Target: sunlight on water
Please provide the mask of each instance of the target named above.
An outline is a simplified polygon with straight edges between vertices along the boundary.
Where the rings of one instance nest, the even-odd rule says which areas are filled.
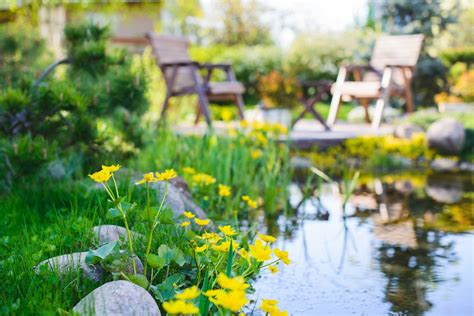
[[[255,299],[270,298],[279,299],[281,308],[293,311],[293,315],[381,315],[386,314],[473,315],[473,262],[474,236],[472,232],[472,193],[472,180],[462,178],[454,185],[451,178],[447,178],[447,187],[437,178],[437,186],[425,187],[427,179],[421,184],[410,183],[410,179],[403,179],[390,183],[382,182],[383,195],[377,196],[369,186],[359,188],[346,210],[347,219],[343,217],[341,201],[336,187],[325,185],[321,188],[320,199],[313,197],[299,204],[303,196],[295,183],[290,188],[292,206],[299,206],[296,217],[279,216],[277,228],[268,227],[269,231],[280,230],[280,236],[275,245],[288,251],[293,262],[290,266],[280,266],[280,272],[275,275],[265,274],[256,283]],[[426,194],[431,189],[436,191],[435,198],[439,199],[444,194],[457,195],[456,202],[450,204],[437,202]],[[467,226],[458,213],[460,207],[469,215]],[[453,191],[452,187],[465,188],[462,192]],[[266,293],[264,297],[259,297],[260,293]],[[467,230],[471,232],[452,233]]]

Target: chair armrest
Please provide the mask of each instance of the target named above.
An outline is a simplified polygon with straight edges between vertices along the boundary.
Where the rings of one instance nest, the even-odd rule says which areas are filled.
[[[175,67],[182,67],[195,66],[199,66],[199,63],[194,61],[184,61],[182,62],[173,62],[161,63],[158,65],[162,68]]]
[[[230,68],[233,65],[230,63],[202,63],[204,64],[199,64],[199,67],[205,69],[213,69],[220,68],[225,70]]]
[[[402,69],[413,69],[414,67],[412,66],[400,64],[386,64],[385,67],[399,68]]]
[[[323,88],[330,87],[332,84],[332,82],[327,80],[311,80],[307,81],[300,81],[300,85],[305,88],[310,88],[314,87],[319,88]]]

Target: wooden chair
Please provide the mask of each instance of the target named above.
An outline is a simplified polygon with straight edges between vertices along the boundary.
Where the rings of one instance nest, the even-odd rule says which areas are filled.
[[[376,42],[369,65],[350,65],[342,66],[339,71],[336,83],[332,87],[333,96],[327,121],[328,126],[332,126],[335,122],[341,98],[354,98],[360,100],[362,104],[365,108],[367,121],[370,122],[368,107],[369,100],[377,99],[372,124],[373,128],[378,128],[381,124],[384,108],[388,101],[390,96],[395,95],[403,97],[406,101],[406,111],[411,113],[414,109],[411,87],[412,78],[414,71],[420,52],[423,40],[423,35],[417,34],[413,35],[381,36]],[[348,73],[352,73],[355,81],[346,81]]]
[[[231,64],[226,63],[212,64],[201,64],[191,60],[188,50],[189,46],[189,42],[186,38],[174,36],[160,35],[151,32],[146,34],[151,44],[156,61],[162,72],[167,86],[167,91],[160,117],[164,117],[169,105],[169,101],[171,97],[193,94],[198,94],[197,114],[195,123],[197,123],[202,113],[208,125],[211,126],[211,117],[209,107],[209,100],[232,100],[238,108],[240,118],[244,120],[244,104],[242,96],[245,90],[243,85],[237,81],[231,67]],[[210,81],[212,72],[217,69],[223,70],[226,74],[226,81],[220,82],[214,82]],[[206,75],[203,79],[199,72],[202,69],[206,71]]]

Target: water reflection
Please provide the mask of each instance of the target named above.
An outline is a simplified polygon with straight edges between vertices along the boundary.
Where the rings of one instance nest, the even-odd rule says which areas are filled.
[[[455,176],[444,178],[449,184],[442,182],[443,177],[436,175],[424,176],[416,175],[414,180],[408,177],[386,175],[361,179],[361,184],[345,211],[347,217],[343,217],[341,198],[334,186],[327,185],[309,190],[312,194],[303,194],[301,185],[293,184],[290,189],[291,205],[297,207],[294,216],[282,216],[265,221],[270,232],[280,232],[277,246],[288,250],[294,262],[291,266],[282,268],[278,275],[264,275],[256,284],[256,297],[265,292],[264,298],[274,298],[280,300],[281,307],[291,311],[296,315],[378,315],[387,314],[405,315],[442,314],[473,315],[473,256],[474,236],[471,232],[474,225],[472,208],[473,196],[472,178]],[[443,193],[445,203],[438,202]],[[438,190],[433,200],[433,188]]]

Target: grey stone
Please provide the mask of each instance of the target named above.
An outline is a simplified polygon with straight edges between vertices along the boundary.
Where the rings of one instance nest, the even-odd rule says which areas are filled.
[[[38,274],[43,266],[47,266],[49,270],[56,271],[60,274],[64,274],[70,272],[76,271],[77,269],[81,269],[84,277],[96,281],[100,281],[103,277],[106,272],[100,264],[90,265],[85,262],[87,252],[76,252],[78,253],[67,254],[51,258],[43,261],[38,264],[35,269]],[[134,258],[137,271],[137,273],[142,274],[143,272],[143,265],[139,258],[135,256]],[[130,274],[134,273],[131,261],[129,265],[124,272]]]
[[[52,178],[56,179],[60,179],[66,176],[66,172],[65,168],[63,164],[60,160],[54,160],[48,164],[47,169]]]
[[[409,180],[399,180],[394,183],[395,190],[403,194],[410,194],[414,189],[413,185],[412,184]]]
[[[114,241],[118,241],[122,240],[124,241],[128,241],[128,237],[125,228],[115,225],[99,225],[93,227],[93,233],[96,238],[100,246],[101,245]],[[139,233],[131,231],[132,240],[137,238],[142,240],[143,235]]]
[[[171,209],[176,217],[184,213],[184,211],[188,211],[194,213],[198,217],[202,219],[207,217],[205,213],[200,206],[195,203],[192,199],[189,193],[186,189],[188,187],[179,186],[172,183],[174,182],[168,182],[168,192],[164,204]],[[166,186],[165,182],[158,182],[150,184],[152,188],[156,189],[158,201],[161,201],[164,195]]]
[[[306,169],[311,167],[312,166],[312,162],[309,159],[302,157],[295,156],[290,159],[290,164],[293,168],[298,169]]]
[[[465,138],[465,132],[463,124],[452,118],[445,118],[436,121],[429,127],[426,134],[428,142],[429,147],[435,149],[441,153],[450,154],[455,154],[459,153],[462,149],[464,144]]]
[[[120,316],[141,315],[160,316],[161,314],[157,304],[153,298],[146,290],[139,286],[127,281],[115,281],[104,284],[90,293],[74,306],[73,311],[82,315],[109,315]]]
[[[394,135],[399,138],[410,139],[414,134],[418,133],[422,133],[424,132],[423,128],[415,124],[409,123],[405,123],[399,125],[395,128]]]
[[[434,200],[438,202],[451,204],[457,202],[462,199],[463,191],[463,186],[461,180],[456,177],[442,177],[433,175],[435,176],[429,176],[427,180],[427,185],[425,189],[428,196],[429,196]]]
[[[462,162],[459,166],[460,170],[465,171],[474,172],[474,164],[469,162]]]
[[[456,160],[447,158],[437,158],[433,160],[431,164],[431,168],[437,171],[453,171],[458,169],[458,163]]]

